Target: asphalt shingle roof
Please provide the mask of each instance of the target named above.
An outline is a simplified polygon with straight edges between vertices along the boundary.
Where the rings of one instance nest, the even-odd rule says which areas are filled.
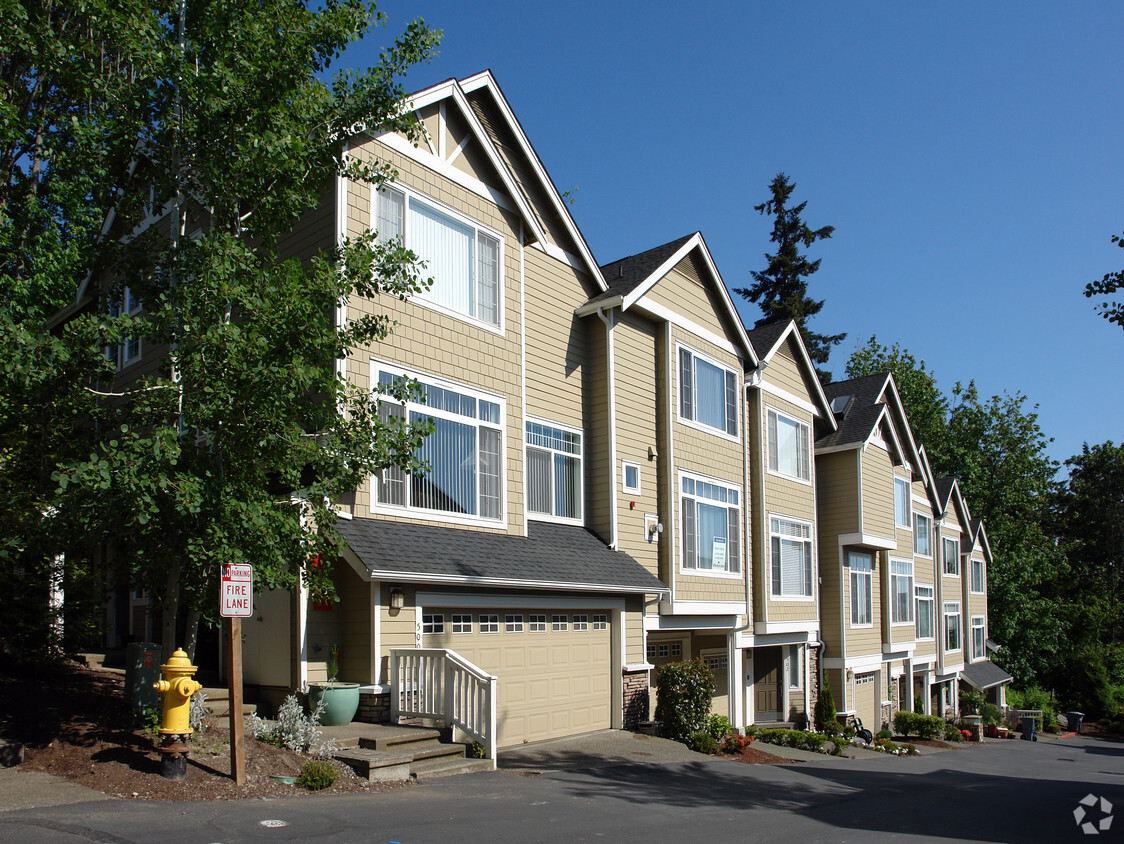
[[[538,522],[530,523],[528,537],[375,519],[340,519],[336,526],[354,552],[372,574],[381,572],[441,577],[454,576],[493,582],[525,583],[529,585],[557,584],[577,588],[602,588],[610,591],[654,594],[668,591],[662,583],[631,556],[611,549],[585,527]]]
[[[758,326],[746,332],[755,353],[759,359],[764,359],[767,353],[772,350],[781,336],[788,327],[790,320],[785,320]]]
[[[693,233],[640,253],[605,265],[600,269],[609,289],[589,301],[597,301],[612,298],[616,296],[626,296],[644,281],[683,246],[695,234]]]
[[[1003,669],[989,660],[973,663],[960,672],[962,678],[977,689],[982,691],[1012,681],[1013,677]]]
[[[936,491],[940,507],[942,511],[947,509],[955,479],[951,477],[943,477],[934,479],[934,487]]]
[[[830,404],[836,397],[853,396],[853,400],[842,417],[836,413],[837,429],[816,440],[817,449],[866,442],[886,404],[878,400],[885,386],[889,373],[881,372],[870,375],[823,385],[824,392]]]

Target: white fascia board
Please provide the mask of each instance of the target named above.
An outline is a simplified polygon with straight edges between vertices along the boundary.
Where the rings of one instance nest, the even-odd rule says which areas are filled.
[[[745,612],[746,606],[744,601],[712,601],[690,600],[675,600],[670,603],[672,607],[670,614],[679,615],[728,615],[733,614],[742,616]]]
[[[746,349],[740,349],[726,338],[717,334],[659,303],[649,299],[643,299],[636,304],[637,311],[661,320],[682,329],[703,340],[737,357],[744,367]],[[622,311],[627,307],[626,300],[621,300]]]
[[[881,550],[893,550],[897,548],[897,540],[866,533],[849,533],[838,535],[838,541],[840,545],[853,545],[864,546]]]
[[[863,444],[856,442],[846,444],[824,447],[819,447],[815,448],[814,452],[816,456],[860,449]]]
[[[600,299],[585,303],[574,310],[575,316],[582,317],[591,315],[596,313],[600,310],[609,310],[613,308],[621,306],[623,301],[620,295],[606,299]]]
[[[761,356],[761,360],[767,364],[783,343],[787,341],[794,333],[800,351],[803,364],[811,375],[811,379],[815,385],[815,392],[821,408],[823,417],[830,422],[832,430],[836,429],[837,425],[828,400],[805,345],[801,334],[797,329],[795,321],[790,321],[788,326],[767,353]]]
[[[809,630],[800,629],[787,632],[776,630],[763,634],[758,632],[754,637],[754,647],[760,647],[789,645],[798,644],[808,644],[818,640],[818,624]],[[773,628],[780,628],[781,624],[773,624]]]
[[[895,381],[892,372],[888,374],[887,385],[883,387],[883,393],[889,388],[892,393],[894,403],[903,423],[905,443],[908,447],[911,466],[916,466],[921,463],[918,445],[914,437]]]
[[[489,69],[460,80],[458,87],[461,96],[486,87],[507,121],[522,151],[531,165],[554,209],[561,219],[565,228],[577,246],[595,282],[603,292],[609,288],[590,249],[534,148]]]
[[[819,631],[819,620],[804,620],[802,621],[787,621],[781,622],[759,621],[754,623],[754,633],[758,640],[758,646],[762,645],[761,638],[777,634],[786,634],[801,633],[808,637]],[[811,639],[806,638],[799,641],[806,641]]]
[[[812,403],[793,394],[784,389],[762,379],[760,384],[755,385],[763,392],[776,397],[792,404],[806,411],[814,417],[821,417],[825,415]]]
[[[684,631],[697,630],[727,630],[738,627],[739,615],[677,615],[661,614],[658,618],[659,626],[649,629],[664,631],[679,630]]]
[[[518,595],[492,595],[476,593],[418,591],[415,600],[415,605],[426,607],[459,607],[479,609],[493,608],[502,609],[551,609],[573,608],[584,609],[611,609],[624,610],[624,599],[589,596],[576,597],[564,596],[542,596],[526,597]]]
[[[644,588],[598,584],[585,584],[527,580],[517,580],[502,578],[455,575],[444,575],[377,569],[370,572],[371,577],[377,576],[380,580],[455,585],[492,586],[522,589],[542,589],[581,592],[599,592],[615,594],[637,595],[641,594],[664,595],[670,592],[666,587],[648,590]]]
[[[882,655],[884,660],[889,661],[909,658],[916,648],[916,642],[904,643],[892,643],[882,642]]]

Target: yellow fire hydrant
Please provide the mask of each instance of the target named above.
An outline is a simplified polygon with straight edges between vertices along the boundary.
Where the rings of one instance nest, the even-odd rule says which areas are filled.
[[[203,687],[191,677],[199,670],[191,662],[184,650],[179,647],[161,668],[164,678],[154,683],[154,688],[162,694],[162,725],[159,732],[164,738],[160,749],[163,755],[162,775],[167,779],[180,780],[185,779],[188,748],[186,740],[194,731],[190,726],[190,702],[193,695]]]

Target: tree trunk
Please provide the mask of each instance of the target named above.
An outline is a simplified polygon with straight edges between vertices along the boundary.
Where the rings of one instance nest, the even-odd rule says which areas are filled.
[[[196,662],[196,652],[198,643],[201,614],[198,610],[193,609],[188,612],[186,622],[184,649],[187,653],[188,657],[194,665]]]
[[[176,630],[179,609],[180,589],[179,579],[180,575],[180,566],[174,566],[169,570],[165,584],[162,620],[162,635],[161,640],[163,657],[165,661],[169,658],[177,647],[175,642]]]

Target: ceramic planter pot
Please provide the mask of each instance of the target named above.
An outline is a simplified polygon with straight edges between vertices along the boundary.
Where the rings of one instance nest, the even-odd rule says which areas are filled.
[[[309,698],[310,709],[314,710],[322,700],[324,707],[319,723],[324,726],[341,726],[351,723],[357,711],[359,703],[359,684],[353,683],[333,682],[335,683],[315,683],[310,685]]]

